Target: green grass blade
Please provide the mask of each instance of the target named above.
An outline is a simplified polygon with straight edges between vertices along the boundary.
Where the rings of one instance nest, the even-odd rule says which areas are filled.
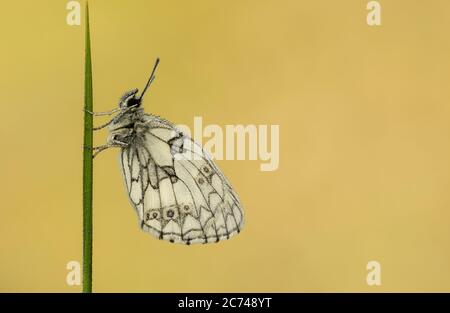
[[[91,58],[89,20],[89,13],[88,6],[86,3],[86,23],[85,46],[85,76],[84,99],[85,110],[84,117],[84,143],[83,166],[83,293],[92,293],[92,240],[93,236],[92,225],[93,175],[93,168],[92,149],[86,148],[93,146],[93,116],[85,111],[87,110],[93,113],[92,69]]]

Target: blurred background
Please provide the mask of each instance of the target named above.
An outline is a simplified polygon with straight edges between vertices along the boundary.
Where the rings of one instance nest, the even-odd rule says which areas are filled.
[[[156,57],[162,58],[156,79],[145,99],[144,109],[175,122],[192,126],[194,116],[202,116],[204,124],[280,125],[280,164],[277,171],[260,172],[260,161],[217,161],[242,199],[247,221],[242,233],[228,241],[213,245],[183,246],[160,241],[141,231],[125,190],[118,163],[118,151],[103,152],[94,163],[94,241],[93,290],[99,292],[232,292],[367,291],[450,291],[450,175],[449,122],[450,20],[450,3],[445,0],[422,1],[412,0],[381,1],[382,26],[367,26],[366,0],[337,1],[259,0],[205,1],[94,0],[89,2],[93,65],[94,107],[97,112],[115,108],[123,91],[144,86]],[[66,24],[66,0],[22,1],[2,2],[0,28],[3,45],[0,54],[1,121],[0,188],[0,291],[41,291],[80,292],[81,287],[66,285],[67,262],[82,260],[82,152],[84,47],[84,1],[81,27]],[[366,285],[366,264],[373,259],[381,264],[381,286]],[[96,145],[106,142],[105,131],[95,135]],[[106,121],[98,117],[96,124]]]

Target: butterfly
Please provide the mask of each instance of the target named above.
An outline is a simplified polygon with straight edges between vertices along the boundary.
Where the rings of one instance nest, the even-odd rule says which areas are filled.
[[[88,112],[96,116],[117,114],[108,122],[93,129],[97,130],[107,127],[109,131],[106,145],[94,147],[93,158],[100,152],[113,147],[120,147],[120,165],[130,200],[136,211],[141,229],[160,239],[176,243],[188,244],[217,242],[230,238],[242,230],[244,223],[243,208],[236,193],[227,179],[205,150],[177,128],[174,124],[156,115],[145,113],[142,104],[143,96],[155,78],[155,72],[159,62],[158,57],[145,87],[141,94],[137,97],[138,89],[134,89],[125,93],[120,99],[118,108],[108,112],[96,113]]]

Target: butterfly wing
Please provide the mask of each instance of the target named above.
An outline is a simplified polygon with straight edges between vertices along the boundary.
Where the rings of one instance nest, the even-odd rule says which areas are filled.
[[[148,115],[144,131],[127,147],[121,150],[121,164],[129,196],[137,212],[141,227],[145,231],[160,239],[186,244],[216,242],[227,239],[240,232],[243,226],[243,211],[238,197],[225,177],[206,152],[190,138],[179,131],[169,122],[152,115]]]

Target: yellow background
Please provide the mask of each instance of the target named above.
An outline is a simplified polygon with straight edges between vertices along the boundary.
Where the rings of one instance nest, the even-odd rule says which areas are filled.
[[[143,1],[94,0],[90,2],[95,111],[114,109],[123,91],[144,85],[156,57],[161,57],[157,78],[145,100],[144,108],[179,124],[192,125],[194,116],[202,116],[204,124],[280,124],[280,168],[273,172],[260,172],[259,161],[217,161],[239,194],[246,211],[246,227],[239,236],[216,245],[181,246],[159,241],[139,230],[136,217],[127,197],[117,161],[118,151],[106,151],[95,160],[93,291],[183,292],[196,291],[450,291],[450,161],[449,136],[450,11],[448,0],[421,1],[417,0],[382,1],[382,26],[370,28],[366,22],[366,1],[309,1],[241,0],[225,1],[197,0]],[[84,39],[84,26],[66,25],[66,1],[3,1],[0,23],[2,46],[0,53],[1,122],[0,187],[0,291],[81,291],[81,287],[66,286],[67,261],[81,260],[82,234],[82,158]],[[382,263],[382,287],[369,287],[366,283],[366,263],[372,259]],[[94,135],[96,144],[105,142],[106,132]]]

